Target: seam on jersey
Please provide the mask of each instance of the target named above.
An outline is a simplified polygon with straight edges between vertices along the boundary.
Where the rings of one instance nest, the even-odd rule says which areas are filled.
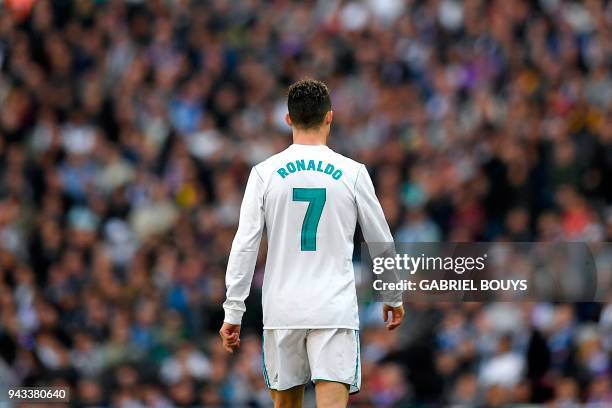
[[[356,201],[356,186],[359,176],[360,173],[363,167],[364,169],[365,165],[361,164],[359,167],[355,181],[353,191],[355,199]]]
[[[253,169],[261,181],[263,184],[264,182],[264,180],[263,179],[256,168],[256,166],[254,166]]]
[[[264,190],[262,193],[262,210],[264,209],[263,206],[265,205],[265,201],[267,193],[267,186],[265,183],[263,178],[260,174],[256,167],[257,166],[253,166],[253,170],[259,178],[264,188]]]

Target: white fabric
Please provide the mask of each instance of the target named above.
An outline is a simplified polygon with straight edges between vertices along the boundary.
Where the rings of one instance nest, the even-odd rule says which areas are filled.
[[[248,180],[240,212],[239,226],[231,250],[226,275],[227,299],[224,304],[226,322],[239,325],[245,309],[244,301],[249,292],[263,228],[267,227],[268,247],[263,286],[263,316],[265,329],[347,328],[358,329],[359,325],[356,293],[352,260],[354,232],[358,220],[366,242],[392,242],[392,237],[368,173],[364,165],[336,153],[326,146],[299,145],[295,144],[254,167]],[[295,199],[295,189],[324,189],[325,200],[316,231],[316,250],[304,250],[304,235],[302,231],[307,210],[313,203]]]
[[[276,329],[274,330],[264,330],[262,346],[263,350],[263,368],[266,384],[270,389],[282,391],[308,382],[327,381],[339,382],[349,385],[349,392],[354,393],[360,390],[361,382],[361,368],[359,348],[359,334],[357,330],[341,329]]]

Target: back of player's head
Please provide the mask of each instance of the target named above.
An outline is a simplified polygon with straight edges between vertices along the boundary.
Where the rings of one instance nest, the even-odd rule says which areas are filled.
[[[304,79],[293,84],[289,87],[288,96],[288,110],[292,125],[302,129],[316,128],[323,124],[326,115],[331,109],[331,101],[328,88],[323,82],[311,79]]]

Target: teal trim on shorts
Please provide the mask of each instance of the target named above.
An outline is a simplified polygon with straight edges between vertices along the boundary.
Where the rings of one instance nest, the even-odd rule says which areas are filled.
[[[262,334],[262,365],[263,373],[266,384],[268,388],[272,389],[269,382],[269,379],[265,363],[265,341],[263,333]]]
[[[354,381],[352,385],[352,386],[356,388],[357,387],[358,379],[359,366],[360,348],[360,344],[358,330],[355,330],[354,333],[355,333],[356,341],[356,359],[355,368]]]

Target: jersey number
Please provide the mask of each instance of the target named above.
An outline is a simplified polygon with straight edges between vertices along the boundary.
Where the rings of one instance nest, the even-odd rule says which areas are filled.
[[[300,201],[309,203],[302,226],[301,235],[301,251],[316,251],[316,239],[317,229],[326,200],[326,188],[293,188],[293,201]]]

